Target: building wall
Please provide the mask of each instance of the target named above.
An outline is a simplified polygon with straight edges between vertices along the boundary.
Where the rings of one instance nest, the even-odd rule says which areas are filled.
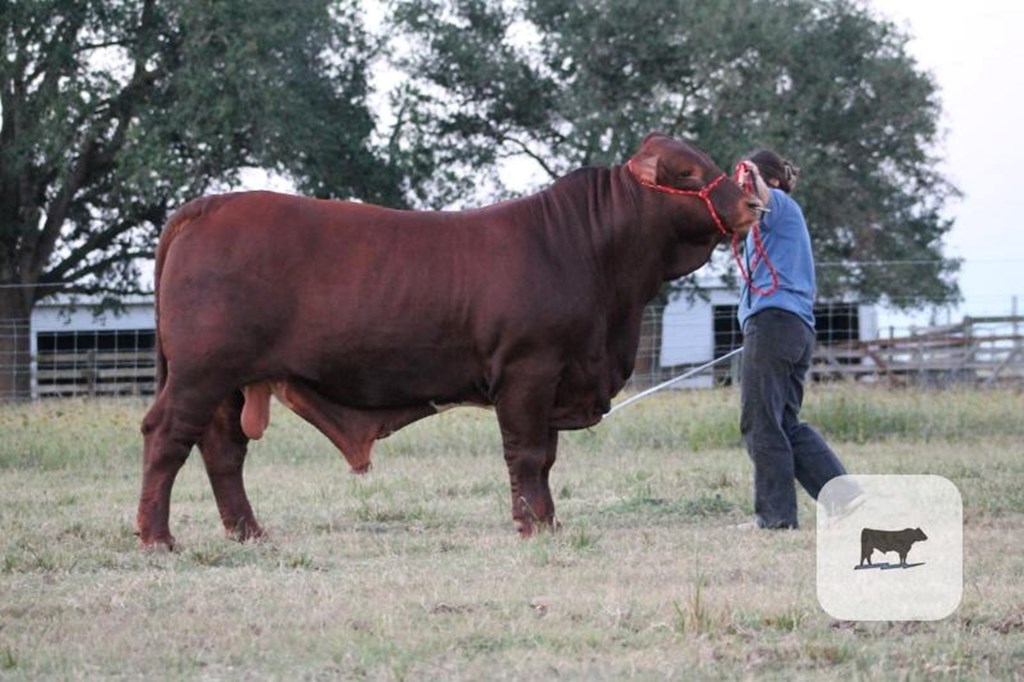
[[[54,302],[45,302],[36,306],[33,311],[31,323],[31,350],[34,357],[38,352],[38,336],[40,332],[67,332],[104,330],[108,331],[129,330],[153,330],[155,326],[155,312],[151,298],[127,302],[124,313],[105,312],[97,315],[93,305],[81,305],[73,309],[68,308],[66,303]]]

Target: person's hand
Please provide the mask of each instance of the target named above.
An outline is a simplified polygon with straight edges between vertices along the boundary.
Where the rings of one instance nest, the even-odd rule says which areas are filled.
[[[769,188],[762,177],[756,164],[748,160],[738,162],[734,174],[734,181],[747,193],[756,196],[761,202],[766,208],[770,198],[770,193]]]

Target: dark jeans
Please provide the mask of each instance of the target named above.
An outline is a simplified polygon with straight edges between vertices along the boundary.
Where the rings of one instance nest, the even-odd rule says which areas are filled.
[[[744,347],[741,377],[741,432],[754,468],[755,510],[758,526],[768,528],[798,527],[795,478],[814,500],[823,486],[831,479],[846,473],[842,464],[823,438],[813,427],[799,420],[806,374],[809,368],[815,340],[815,333],[796,315],[780,309],[766,309],[748,318],[744,326]]]

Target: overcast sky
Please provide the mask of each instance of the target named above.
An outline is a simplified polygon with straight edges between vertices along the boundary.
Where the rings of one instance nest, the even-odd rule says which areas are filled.
[[[1021,133],[1024,110],[1024,43],[1019,32],[1024,26],[1024,3],[996,0],[973,0],[969,2],[936,2],[932,0],[869,0],[881,15],[894,21],[914,37],[907,47],[921,68],[933,74],[940,89],[944,111],[943,126],[948,133],[944,142],[945,172],[966,195],[949,206],[949,215],[957,222],[947,238],[946,254],[965,259],[959,282],[966,300],[959,310],[953,312],[954,321],[964,314],[1009,314],[1013,295],[1018,297],[1018,312],[1024,312],[1024,225],[1016,200],[1024,201],[1024,138]]]

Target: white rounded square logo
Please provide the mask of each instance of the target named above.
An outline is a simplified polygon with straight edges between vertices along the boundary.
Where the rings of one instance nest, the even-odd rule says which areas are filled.
[[[955,612],[961,600],[963,579],[963,528],[961,495],[955,485],[944,477],[932,475],[846,475],[832,480],[821,490],[817,502],[817,595],[822,608],[834,618],[846,620],[939,620]]]

